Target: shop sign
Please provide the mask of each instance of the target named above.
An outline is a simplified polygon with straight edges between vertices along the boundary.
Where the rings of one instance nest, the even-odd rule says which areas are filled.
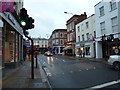
[[[10,13],[8,16],[8,18],[15,26],[15,21],[13,17],[13,15],[12,17]]]
[[[0,12],[14,12],[14,1],[12,0],[0,0],[0,5],[1,9],[0,7]]]

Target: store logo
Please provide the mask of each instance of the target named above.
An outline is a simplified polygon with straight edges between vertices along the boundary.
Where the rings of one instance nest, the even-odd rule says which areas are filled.
[[[3,12],[1,13],[6,12],[14,12],[14,1],[12,0],[0,0],[0,12]]]

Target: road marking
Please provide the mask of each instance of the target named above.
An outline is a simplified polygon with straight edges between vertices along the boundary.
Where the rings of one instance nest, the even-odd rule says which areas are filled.
[[[96,67],[92,68],[95,69],[96,69]]]
[[[65,60],[62,61],[65,62]]]
[[[88,70],[90,69],[85,69]]]
[[[79,71],[81,71],[80,69]]]
[[[103,88],[109,86],[119,83],[120,83],[120,80],[116,80],[118,81],[113,81],[106,83],[95,86],[89,88],[83,89],[81,90],[94,90],[99,88]]]

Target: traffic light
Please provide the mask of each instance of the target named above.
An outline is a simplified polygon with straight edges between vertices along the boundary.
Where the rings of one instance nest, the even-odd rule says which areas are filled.
[[[31,18],[33,17],[29,17],[28,20],[28,27],[26,28],[30,29],[34,28],[34,24],[32,23],[34,23],[34,19]]]
[[[20,11],[20,23],[24,31],[25,30],[26,30],[34,28],[34,24],[32,23],[34,23],[34,19],[31,18],[33,17],[29,17],[27,13],[27,10],[24,8],[23,7]]]
[[[20,23],[25,30],[26,24],[27,26],[27,21],[28,17],[27,10],[24,8],[23,7],[20,11]]]

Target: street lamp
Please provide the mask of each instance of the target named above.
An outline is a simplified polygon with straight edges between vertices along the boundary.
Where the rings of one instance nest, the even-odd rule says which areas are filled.
[[[68,12],[64,12],[65,14],[69,14],[74,15],[73,13]]]

